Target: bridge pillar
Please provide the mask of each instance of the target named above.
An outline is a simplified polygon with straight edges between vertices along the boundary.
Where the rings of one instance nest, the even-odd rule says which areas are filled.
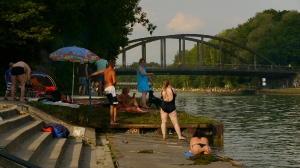
[[[216,53],[216,48],[214,48],[214,63],[213,67],[215,67],[216,63],[216,55],[217,51]]]
[[[160,42],[160,60],[161,68],[163,68],[163,39],[161,39]]]
[[[179,54],[178,52],[179,56],[179,62],[183,63],[182,62],[181,51],[181,39],[179,39]]]
[[[164,43],[164,68],[166,68],[166,39],[165,38],[163,39]]]
[[[236,60],[237,70],[241,69],[239,67],[239,49],[240,49],[238,45],[237,50],[237,58]]]
[[[219,40],[219,45],[220,59],[220,65],[219,66],[221,70],[222,68],[222,41]]]
[[[185,58],[185,35],[183,38],[183,50],[182,54],[183,66],[185,67],[186,66],[185,63],[186,65]]]
[[[142,57],[146,62],[146,43],[144,43],[141,45],[142,49]]]
[[[125,50],[122,54],[122,64],[123,68],[126,68],[126,52]]]
[[[200,62],[200,57],[199,46],[199,42],[197,42],[197,61],[196,65],[197,63],[197,68],[199,68]]]
[[[204,60],[204,48],[203,37],[201,37],[201,48],[202,62],[202,67],[203,69],[205,65]]]
[[[256,71],[256,53],[254,56],[254,68]]]

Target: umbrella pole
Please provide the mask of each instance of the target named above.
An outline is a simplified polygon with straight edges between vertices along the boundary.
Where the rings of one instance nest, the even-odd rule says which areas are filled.
[[[88,82],[88,86],[89,92],[88,90],[89,95],[89,99],[90,109],[90,116],[92,116],[92,110],[91,97],[91,80],[89,77]]]
[[[75,62],[73,62],[73,69],[72,82],[72,98],[71,102],[73,103],[73,98],[74,84],[74,70]]]

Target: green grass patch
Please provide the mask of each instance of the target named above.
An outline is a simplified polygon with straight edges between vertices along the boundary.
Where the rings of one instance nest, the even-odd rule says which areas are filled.
[[[92,110],[91,114],[89,105],[82,105],[78,108],[74,108],[44,104],[39,102],[28,102],[26,103],[41,110],[49,114],[66,122],[72,123],[77,125],[98,128],[107,128],[110,122],[109,108],[100,106],[92,106]],[[120,112],[116,114],[120,124],[161,124],[160,112],[142,113]],[[204,117],[195,117],[179,111],[177,114],[178,116],[178,120],[179,124],[211,124],[213,120],[210,120]],[[167,124],[171,124],[170,118],[168,120]]]

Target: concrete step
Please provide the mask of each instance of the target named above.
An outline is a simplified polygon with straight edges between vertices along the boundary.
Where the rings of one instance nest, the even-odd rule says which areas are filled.
[[[33,163],[42,152],[47,145],[52,141],[52,133],[50,132],[40,132],[42,131],[38,132],[29,138],[27,139],[12,151],[11,154],[24,160],[29,162]]]
[[[0,111],[0,117],[4,118],[0,123],[0,149],[24,160],[44,168],[53,168],[66,167],[71,168],[75,167],[84,168],[90,167],[91,168],[114,168],[107,142],[105,137],[100,138],[100,136],[96,138],[95,130],[92,128],[85,128],[85,134],[81,137],[72,138],[73,129],[73,125],[65,125],[70,131],[71,138],[53,138],[51,132],[41,132],[41,129],[47,124],[43,121],[59,123],[62,122],[56,119],[49,120],[49,114],[38,115],[34,115],[29,111],[24,115],[20,115],[19,111],[16,105],[14,108],[7,109]],[[0,157],[0,167],[18,168],[23,166],[21,166],[13,162]],[[35,110],[35,113],[43,113]]]
[[[42,128],[43,128],[44,124],[43,121],[30,121],[26,123],[23,126],[15,128],[6,132],[0,134],[0,148],[5,151],[9,153],[16,147],[23,142],[23,141],[32,136]]]
[[[43,168],[58,168],[59,165],[61,161],[64,151],[65,151],[68,144],[68,140],[70,139],[64,138],[59,138],[61,139],[55,138],[50,144],[46,146],[44,150],[37,159],[34,163],[35,164]]]
[[[23,124],[28,122],[31,121],[32,121],[32,117],[30,115],[26,114],[27,115],[15,115],[11,117],[3,119],[4,120],[0,122],[0,133],[3,133],[15,128],[18,127],[22,126]]]
[[[16,106],[14,106],[14,107],[6,109],[0,110],[0,117],[4,120],[7,118],[9,118],[13,116],[18,115],[20,114],[18,110],[17,111]]]
[[[62,158],[62,160],[60,164],[59,168],[77,168],[79,164],[80,159],[81,159],[83,144],[82,138],[70,138],[69,141],[68,145],[66,149]]]

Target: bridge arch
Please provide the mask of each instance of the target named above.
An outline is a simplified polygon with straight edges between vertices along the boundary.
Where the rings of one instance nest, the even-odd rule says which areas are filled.
[[[122,64],[125,68],[126,64],[126,51],[134,48],[140,46],[142,47],[142,58],[146,59],[146,44],[152,42],[160,40],[161,44],[161,66],[162,68],[166,66],[166,39],[179,39],[179,60],[185,64],[185,52],[181,51],[181,45],[183,51],[185,51],[185,40],[191,41],[197,43],[197,67],[204,67],[204,51],[203,46],[206,45],[214,48],[215,52],[215,58],[216,58],[216,50],[220,51],[219,52],[219,61],[221,62],[216,63],[216,59],[215,60],[214,65],[218,64],[221,69],[223,65],[222,54],[223,53],[229,54],[231,57],[244,64],[247,65],[248,69],[256,69],[257,65],[256,61],[258,57],[263,60],[267,63],[275,68],[280,69],[275,63],[252,49],[242,45],[230,40],[214,36],[199,34],[175,34],[177,35],[156,36],[136,39],[128,41],[129,45],[121,49],[119,53],[122,53]],[[239,51],[241,48],[253,54],[253,63],[248,62],[248,61],[240,56]],[[222,47],[224,42],[233,45],[237,47],[237,53],[232,52]],[[213,39],[219,41],[219,45],[213,44],[214,43],[204,41],[204,37],[205,38]],[[199,49],[201,43],[201,58]],[[200,37],[202,39],[196,39]]]

